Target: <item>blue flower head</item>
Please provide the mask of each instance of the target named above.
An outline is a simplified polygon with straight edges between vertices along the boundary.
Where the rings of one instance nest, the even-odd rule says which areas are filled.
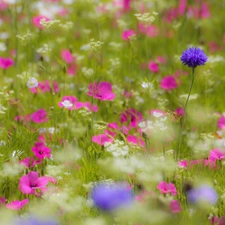
[[[12,224],[14,225],[59,225],[59,223],[53,219],[42,219],[34,217],[30,217],[26,219],[20,219],[16,221],[14,221],[16,222]]]
[[[218,196],[215,190],[211,187],[207,185],[202,185],[202,186],[192,189],[191,190],[187,192],[187,196],[188,202],[195,204],[200,204],[198,203],[204,202],[209,203],[211,205],[215,205],[218,199]]]
[[[118,208],[127,206],[132,203],[133,199],[133,197],[132,193],[127,186],[128,185],[122,184],[108,184],[100,183],[94,187],[91,193],[91,198],[94,203],[95,206],[104,211],[112,211],[118,209]]]
[[[198,66],[203,65],[207,62],[207,57],[204,52],[204,51],[198,48],[192,47],[183,52],[180,59],[184,65],[188,65],[188,67],[195,68]]]

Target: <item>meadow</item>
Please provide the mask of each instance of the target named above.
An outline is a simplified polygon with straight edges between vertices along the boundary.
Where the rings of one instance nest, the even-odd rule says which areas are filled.
[[[225,218],[225,66],[225,2],[220,0],[0,0],[0,225],[7,225],[200,225],[225,225]]]

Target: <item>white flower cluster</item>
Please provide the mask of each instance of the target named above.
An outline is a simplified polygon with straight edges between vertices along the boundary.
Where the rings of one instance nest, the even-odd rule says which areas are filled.
[[[121,49],[122,45],[123,44],[115,42],[111,42],[110,41],[109,46],[112,50],[119,51]]]
[[[74,26],[74,23],[70,21],[68,21],[64,24],[59,24],[59,28],[60,26],[63,30],[67,31],[71,30]]]
[[[93,75],[94,71],[92,68],[82,67],[82,69],[81,70],[85,77],[91,77]]]
[[[120,66],[120,62],[119,58],[113,58],[115,59],[110,59],[111,67],[116,68],[118,68]]]
[[[49,52],[51,51],[51,47],[50,49],[49,46],[46,44],[45,43],[42,47],[36,50],[37,52],[37,53],[45,55],[44,54],[50,53]]]
[[[28,32],[28,33],[22,36],[23,35],[16,35],[16,36],[18,39],[20,43],[20,44],[24,46],[28,44],[28,43],[32,38],[32,34]]]
[[[167,139],[168,135],[172,135],[173,131],[171,126],[169,126],[169,123],[168,116],[166,116],[159,112],[160,113],[156,112],[152,115],[155,117],[151,120],[143,121],[140,123],[139,124],[140,129],[141,127],[142,132],[146,134],[149,138],[149,136],[155,140],[162,141],[166,139]]]
[[[44,30],[44,32],[49,33],[53,32],[58,25],[60,24],[60,20],[50,20],[48,21],[44,18],[40,20],[40,24],[43,26]]]
[[[1,95],[2,99],[9,100],[12,96],[14,93],[14,91],[7,88],[9,87],[5,86],[4,87],[0,89],[0,97]]]
[[[1,52],[5,52],[7,50],[7,46],[4,44],[6,43],[0,42],[0,50]]]
[[[124,141],[115,140],[113,144],[109,142],[106,142],[104,145],[105,148],[108,153],[109,151],[112,155],[116,157],[123,156],[127,155],[129,151],[129,146],[124,143]]]
[[[53,128],[55,127],[50,127],[48,128],[39,128],[38,130],[39,134],[46,133],[47,132],[51,134],[55,134],[54,133],[59,131],[60,130]]]
[[[95,39],[91,39],[89,44],[92,50],[96,53],[100,51],[102,47],[102,46],[104,43],[105,42],[97,41],[93,40]]]
[[[207,62],[208,63],[213,63],[211,64],[219,62],[224,62],[224,57],[219,55],[215,56],[209,56]]]
[[[149,25],[153,22],[155,21],[155,16],[159,15],[158,14],[157,12],[153,12],[152,14],[148,13],[138,14],[134,14],[138,20],[144,24],[145,25]]]

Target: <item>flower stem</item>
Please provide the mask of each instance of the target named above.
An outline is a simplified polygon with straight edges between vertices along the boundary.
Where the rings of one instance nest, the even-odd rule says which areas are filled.
[[[187,105],[189,100],[193,85],[195,76],[194,77],[195,68],[192,68],[191,79],[191,83],[189,91],[184,107],[184,113],[182,119],[181,117],[180,125],[179,140],[178,148],[176,154],[176,160],[178,159],[179,155],[182,142],[182,135],[184,123],[184,120],[186,115],[186,111]]]

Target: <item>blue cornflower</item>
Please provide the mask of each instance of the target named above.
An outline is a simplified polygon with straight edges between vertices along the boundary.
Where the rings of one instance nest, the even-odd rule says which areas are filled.
[[[95,206],[104,211],[112,211],[117,209],[121,207],[128,206],[133,200],[133,194],[125,184],[110,184],[100,183],[94,187],[91,193],[91,198]]]
[[[207,57],[204,52],[204,51],[198,48],[192,47],[183,52],[180,59],[184,65],[188,65],[188,67],[195,68],[198,66],[203,65],[207,62]]]
[[[12,224],[15,225],[61,225],[58,222],[53,219],[44,219],[33,217],[29,217],[31,218],[24,219],[20,219],[18,220],[14,223]]]
[[[217,204],[216,203],[218,199],[218,196],[215,190],[210,186],[206,185],[202,185],[187,192],[187,198],[189,203],[198,204],[202,202],[209,203],[211,205]]]

